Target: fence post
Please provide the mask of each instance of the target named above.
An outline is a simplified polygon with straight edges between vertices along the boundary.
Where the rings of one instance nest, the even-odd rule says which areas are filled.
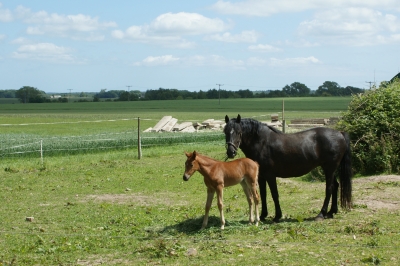
[[[140,117],[138,117],[138,159],[141,159],[142,154],[141,145],[140,130]]]
[[[41,140],[40,143],[40,152],[42,167],[43,165],[43,161],[44,163],[43,158],[43,140]]]

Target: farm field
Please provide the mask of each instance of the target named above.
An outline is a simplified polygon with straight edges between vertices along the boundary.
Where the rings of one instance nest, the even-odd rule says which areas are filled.
[[[227,223],[224,231],[220,230],[219,213],[214,200],[207,229],[200,231],[206,197],[206,189],[201,176],[198,172],[187,182],[182,180],[185,158],[184,151],[196,150],[219,160],[226,159],[223,134],[209,132],[211,141],[188,138],[185,143],[168,142],[143,149],[143,158],[139,161],[135,144],[127,145],[120,149],[95,150],[87,153],[69,153],[45,156],[43,163],[38,155],[22,157],[0,156],[0,199],[2,203],[0,210],[0,265],[208,265],[217,263],[221,265],[378,265],[399,265],[400,231],[398,225],[400,214],[400,176],[358,177],[353,182],[354,207],[350,212],[339,211],[335,218],[319,222],[312,221],[322,206],[325,184],[317,181],[310,175],[300,178],[278,179],[281,205],[284,216],[281,223],[272,223],[272,216],[258,226],[248,225],[248,206],[240,185],[224,189],[224,210]],[[232,118],[239,113],[244,116],[268,122],[271,113],[281,113],[282,99],[231,100],[217,101],[206,100],[109,103],[34,104],[28,105],[16,104],[0,105],[0,130],[2,150],[6,144],[5,138],[23,139],[65,137],[72,143],[77,135],[88,139],[95,135],[101,135],[105,138],[117,133],[137,131],[137,116],[142,118],[141,130],[152,126],[164,115],[171,115],[182,121],[201,121],[211,118],[223,120],[226,113]],[[288,120],[296,118],[327,118],[340,115],[340,111],[345,111],[350,98],[285,99],[285,116]],[[269,214],[274,214],[273,204],[268,191]],[[159,140],[166,134],[154,134],[150,136]]]

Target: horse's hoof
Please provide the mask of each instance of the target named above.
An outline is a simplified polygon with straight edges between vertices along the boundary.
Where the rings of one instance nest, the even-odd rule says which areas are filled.
[[[278,218],[274,218],[273,221],[275,223],[279,223],[280,221],[280,219]]]
[[[319,222],[317,221],[323,221],[324,219],[325,218],[321,215],[319,215],[315,217],[315,221]]]
[[[266,216],[260,216],[260,221],[261,221],[265,222],[266,220]]]
[[[224,226],[220,226],[222,227],[219,229],[224,230]]]
[[[331,219],[333,219],[333,217],[334,219],[333,214],[328,213],[326,217],[326,218]]]

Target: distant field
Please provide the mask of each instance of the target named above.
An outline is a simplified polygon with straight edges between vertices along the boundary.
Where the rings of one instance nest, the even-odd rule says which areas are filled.
[[[201,122],[207,119],[213,119],[224,120],[225,115],[236,117],[238,113],[243,117],[251,117],[261,121],[270,121],[271,113],[277,113],[282,120],[282,99],[222,99],[219,105],[219,100],[191,100],[157,101],[115,102],[85,102],[30,104],[0,104],[0,122],[1,150],[0,155],[21,154],[27,155],[34,151],[35,155],[42,139],[46,157],[56,151],[71,153],[78,151],[90,152],[115,147],[124,148],[137,146],[138,116],[141,120],[140,127],[141,131],[155,125],[163,116],[168,115],[175,117],[179,122]],[[291,119],[300,118],[327,118],[341,115],[339,113],[347,109],[350,98],[330,98],[285,98],[285,117],[288,123]],[[170,134],[143,134],[142,144],[147,146],[180,143],[189,143],[197,141],[219,141],[222,137],[201,134],[200,136],[169,133]]]
[[[134,120],[139,116],[142,120],[141,128],[143,129],[154,126],[159,119],[166,115],[170,115],[177,118],[179,122],[187,121],[200,122],[210,118],[223,120],[226,115],[233,117],[240,113],[242,117],[252,117],[261,121],[269,121],[271,113],[278,113],[282,119],[282,98],[272,99],[222,99],[219,105],[218,100],[145,101],[133,102],[105,102],[26,104],[0,104],[0,124],[8,124],[8,126],[2,126],[2,133],[18,133],[22,132],[47,135],[58,134],[79,134],[98,133],[106,131],[114,132],[130,130],[138,124]],[[340,115],[340,113],[346,110],[351,98],[347,97],[327,97],[325,98],[285,98],[285,118],[289,121],[296,118],[327,118]],[[80,122],[79,126],[68,124]],[[97,123],[88,123],[88,121],[97,121]]]

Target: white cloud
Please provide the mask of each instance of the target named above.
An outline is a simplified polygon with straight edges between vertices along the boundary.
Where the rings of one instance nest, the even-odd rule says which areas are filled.
[[[27,34],[34,35],[39,35],[48,34],[77,39],[83,39],[91,41],[95,41],[104,39],[104,35],[99,32],[118,26],[115,22],[100,22],[98,18],[81,14],[73,15],[66,15],[54,13],[50,14],[45,11],[33,12],[29,9],[22,6],[18,6],[15,12],[17,18],[30,25],[26,30]]]
[[[252,45],[247,48],[251,51],[262,52],[277,52],[282,51],[282,49],[266,44],[260,44],[256,45]]]
[[[244,31],[239,34],[232,34],[228,32],[226,32],[222,34],[215,34],[208,37],[207,39],[224,42],[233,43],[242,43],[240,42],[249,43],[253,43],[257,42],[257,40],[260,34],[253,30],[251,31]]]
[[[323,0],[325,1],[317,0],[304,0],[300,1],[296,0],[248,0],[235,2],[220,0],[212,6],[213,9],[225,14],[232,14],[250,16],[270,16],[277,13],[294,12],[300,12],[315,9],[327,9],[336,8],[357,7],[381,8],[390,9],[400,9],[398,0]]]
[[[19,59],[25,59],[45,61],[56,62],[74,62],[75,60],[70,53],[70,49],[65,47],[60,46],[50,43],[38,43],[36,44],[25,44],[20,46],[17,51],[13,53],[13,57]]]
[[[312,36],[323,39],[327,42],[334,44],[338,43],[342,44],[357,45],[372,45],[392,42],[396,40],[396,36],[400,31],[400,20],[395,16],[390,14],[386,14],[367,8],[349,8],[345,9],[334,9],[325,11],[317,12],[312,20],[302,22],[299,27],[299,34],[307,36]]]
[[[11,11],[7,9],[3,9],[2,7],[2,3],[0,3],[0,22],[9,22],[13,20],[13,16]]]
[[[6,35],[0,34],[0,41],[4,40],[5,38],[6,40]]]
[[[190,67],[214,67],[234,69],[243,68],[247,65],[245,62],[241,60],[228,59],[224,57],[218,55],[214,55],[204,56],[199,55],[184,57],[175,57],[171,55],[165,55],[163,56],[150,56],[146,58],[139,62],[136,62],[132,65],[137,66],[147,66],[151,67],[158,66],[167,66]]]
[[[114,38],[131,40],[133,41],[146,43],[159,44],[170,47],[189,48],[194,46],[194,43],[184,39],[183,36],[191,36],[209,34],[221,32],[229,28],[229,26],[219,19],[211,19],[196,13],[189,13],[182,12],[178,13],[168,13],[160,15],[148,25],[134,25],[128,28],[124,31],[120,30],[115,30],[111,33]]]
[[[196,13],[191,13],[181,12],[179,13],[169,13],[163,14],[159,16],[151,23],[149,27],[149,31],[156,33],[162,34],[173,35],[198,35],[207,34],[224,31],[227,27],[223,21],[219,19],[214,19],[208,18]]]
[[[133,65],[137,66],[164,66],[174,64],[181,60],[180,59],[171,55],[166,55],[162,56],[150,56],[146,58],[141,62],[138,62]]]
[[[271,58],[270,60],[270,64],[273,66],[281,66],[286,67],[311,64],[317,64],[322,62],[313,56],[309,56],[311,57],[307,57],[287,58],[283,59]]]

